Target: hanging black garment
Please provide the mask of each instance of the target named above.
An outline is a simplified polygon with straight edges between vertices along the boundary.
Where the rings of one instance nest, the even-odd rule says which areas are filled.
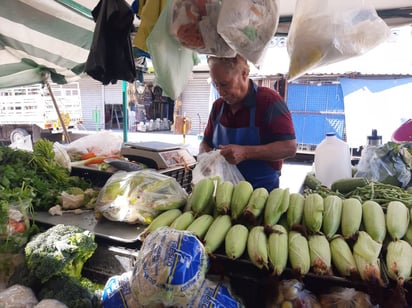
[[[85,70],[88,75],[106,85],[110,83],[116,83],[118,79],[130,82],[136,81],[136,71],[130,35],[133,28],[133,22],[134,16],[130,6],[125,0],[100,0],[92,12],[93,17],[96,23],[92,44],[86,64]]]

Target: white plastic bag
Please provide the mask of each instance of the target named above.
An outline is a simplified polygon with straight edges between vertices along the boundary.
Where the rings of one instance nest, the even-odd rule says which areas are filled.
[[[24,150],[29,152],[33,152],[33,145],[31,135],[28,135],[24,137],[17,140],[9,145],[10,148],[15,149]]]
[[[259,64],[267,46],[276,32],[279,21],[279,0],[244,0],[242,1],[223,1],[220,12],[217,25],[217,31],[231,48],[238,53],[254,64]]]
[[[120,154],[121,146],[123,141],[121,136],[108,131],[104,131],[88,135],[80,138],[66,145],[66,150],[70,157],[74,155],[87,153],[92,152],[98,156],[103,155],[101,156],[116,154]]]
[[[208,177],[220,177],[221,182],[225,181],[229,181],[236,185],[240,181],[245,179],[237,167],[237,166],[226,161],[226,159],[221,155],[219,150],[201,153],[197,158],[197,163],[195,167],[192,172],[192,184],[194,185],[203,178]]]
[[[217,32],[217,23],[221,6],[220,1],[216,0],[199,1],[197,0],[173,0],[171,5],[172,11],[170,23],[170,32],[175,39],[183,46],[196,51],[202,54],[211,54],[220,57],[234,57],[236,53],[229,46]]]
[[[319,0],[297,0],[295,9],[288,36],[287,49],[290,57],[289,74],[289,80],[295,79],[312,69],[363,54],[383,42],[390,35],[390,29],[378,15],[370,0],[327,1]]]

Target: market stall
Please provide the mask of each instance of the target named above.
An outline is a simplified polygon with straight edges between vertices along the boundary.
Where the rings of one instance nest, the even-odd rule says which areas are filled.
[[[0,290],[0,303],[6,306],[21,301],[34,305],[41,300],[56,299],[70,307],[98,307],[181,306],[198,307],[202,304],[220,307],[302,307],[335,307],[339,302],[351,306],[407,307],[412,305],[410,276],[412,267],[411,212],[412,205],[411,182],[411,140],[401,140],[373,147],[378,167],[390,164],[391,169],[375,167],[367,159],[363,176],[357,173],[326,185],[314,174],[309,173],[300,193],[290,193],[287,188],[271,190],[255,189],[248,182],[235,177],[221,166],[225,162],[215,157],[200,171],[198,162],[183,148],[176,145],[153,143],[135,144],[102,133],[94,135],[85,141],[66,145],[39,140],[30,152],[0,147],[0,248],[2,281],[4,290]],[[177,90],[173,81],[166,89]]]

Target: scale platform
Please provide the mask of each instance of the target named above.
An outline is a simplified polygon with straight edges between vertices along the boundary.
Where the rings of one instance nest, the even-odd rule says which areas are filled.
[[[196,159],[191,155],[187,149],[179,145],[175,144],[154,141],[152,142],[127,142],[122,144],[120,154],[130,160],[133,160],[145,164],[150,168],[161,169],[165,169],[182,166],[188,166],[196,164]]]

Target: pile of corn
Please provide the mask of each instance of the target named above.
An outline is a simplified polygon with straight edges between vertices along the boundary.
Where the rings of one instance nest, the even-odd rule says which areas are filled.
[[[331,195],[324,197],[317,193],[302,194],[290,193],[288,189],[277,188],[269,192],[263,188],[254,189],[248,181],[242,181],[237,184],[217,181],[211,178],[204,178],[194,186],[185,209],[175,209],[167,211],[155,218],[145,231],[143,236],[162,226],[169,226],[179,230],[189,230],[195,233],[203,242],[208,253],[221,253],[232,259],[247,258],[260,269],[264,268],[279,276],[288,267],[303,275],[309,273],[356,278],[383,284],[387,277],[397,281],[401,285],[410,278],[412,266],[412,224],[410,218],[412,211],[400,201],[392,201],[385,207],[372,200],[362,202],[355,198],[344,199],[336,195]],[[382,270],[381,264],[385,262],[387,275]]]

